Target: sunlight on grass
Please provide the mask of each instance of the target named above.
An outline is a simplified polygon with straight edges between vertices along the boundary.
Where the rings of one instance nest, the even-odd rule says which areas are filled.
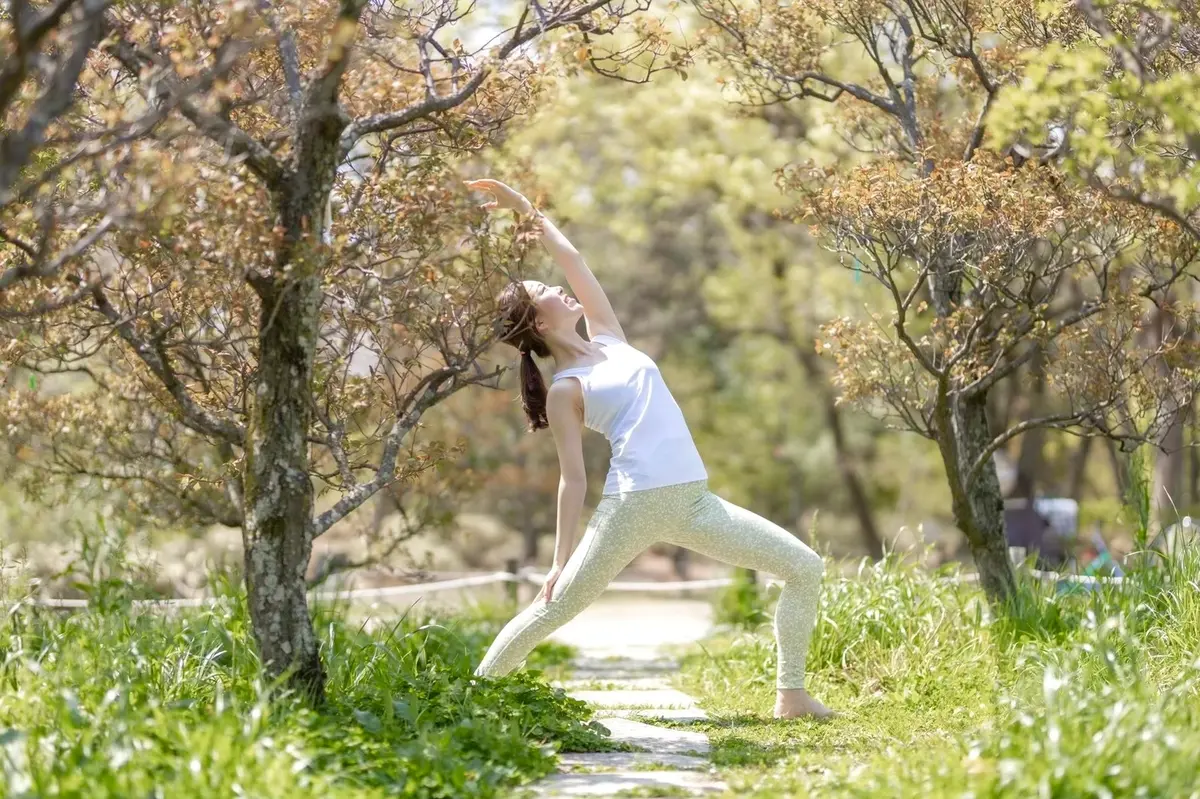
[[[1025,584],[1012,614],[993,620],[975,588],[892,561],[865,566],[856,579],[827,579],[821,613],[809,658],[809,691],[843,714],[832,722],[773,721],[775,651],[769,623],[751,631],[722,633],[685,658],[680,687],[698,697],[713,719],[695,727],[710,734],[715,761],[734,795],[760,797],[821,796],[855,797],[1198,796],[1194,765],[1200,757],[1200,710],[1197,687],[1200,634],[1200,563],[1193,557],[1132,578],[1122,588],[1061,597],[1051,588]]]
[[[221,605],[169,614],[135,611],[128,601],[134,589],[108,583],[93,612],[66,614],[31,607],[13,585],[0,592],[6,601],[0,629],[0,796],[182,796],[212,799],[240,796],[331,797],[511,797],[515,787],[553,770],[555,750],[601,750],[609,747],[585,704],[547,686],[538,671],[523,671],[501,681],[475,679],[471,670],[512,609],[487,607],[449,617],[408,615],[371,632],[346,621],[345,608],[316,608],[316,627],[329,676],[327,705],[314,709],[282,689],[261,684],[243,594],[225,583]],[[547,645],[530,655],[530,669],[561,664],[571,653],[560,645]]]

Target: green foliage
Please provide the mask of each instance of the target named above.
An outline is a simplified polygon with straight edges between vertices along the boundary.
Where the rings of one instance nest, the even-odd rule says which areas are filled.
[[[733,584],[717,592],[713,600],[714,620],[715,624],[754,629],[771,620],[764,597],[760,593],[758,585],[747,570],[738,569]]]
[[[279,687],[262,683],[243,595],[227,580],[213,580],[223,590],[218,605],[168,614],[138,610],[129,604],[137,590],[112,579],[91,588],[97,610],[65,615],[32,607],[9,585],[10,605],[0,624],[0,796],[86,795],[90,797],[165,796],[478,797],[511,795],[511,786],[551,771],[555,749],[605,748],[605,742],[586,705],[539,681],[536,669],[562,661],[562,646],[536,650],[526,670],[500,680],[474,678],[473,669],[510,610],[487,608],[452,617],[411,614],[384,626],[353,625],[341,608],[324,607],[315,612],[323,659],[330,669],[327,705],[314,709]]]
[[[709,641],[684,663],[684,683],[709,711],[713,721],[702,726],[714,743],[713,758],[737,795],[757,797],[823,796],[852,797],[1195,796],[1194,764],[1200,755],[1200,688],[1196,641],[1200,639],[1200,554],[1189,553],[1100,591],[1062,595],[1051,588],[1022,583],[1014,608],[1004,616],[990,614],[980,592],[948,572],[928,573],[893,559],[863,567],[854,578],[826,579],[821,612],[809,657],[809,690],[844,714],[830,723],[768,721],[774,690],[774,643],[769,630],[725,635]]]

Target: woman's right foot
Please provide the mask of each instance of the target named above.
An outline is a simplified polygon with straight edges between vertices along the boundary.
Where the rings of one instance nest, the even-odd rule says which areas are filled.
[[[774,714],[774,718],[781,719],[809,718],[816,720],[826,720],[839,715],[810,696],[804,689],[780,689],[777,693],[777,700]]]

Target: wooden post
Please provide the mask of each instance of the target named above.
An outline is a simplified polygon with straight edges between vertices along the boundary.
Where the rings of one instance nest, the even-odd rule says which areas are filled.
[[[511,574],[514,579],[507,583],[506,591],[509,599],[514,605],[519,604],[519,597],[518,593],[520,585],[516,579],[518,575],[519,561],[517,558],[510,558],[506,560],[506,570]]]

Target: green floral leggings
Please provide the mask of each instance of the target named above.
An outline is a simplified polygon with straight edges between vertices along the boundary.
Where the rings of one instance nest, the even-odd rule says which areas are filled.
[[[585,609],[638,554],[659,541],[681,546],[730,564],[772,574],[786,581],[776,607],[774,622],[778,664],[776,684],[779,689],[803,688],[807,652],[815,620],[824,565],[819,555],[790,533],[766,519],[715,496],[703,480],[658,488],[604,496],[554,587],[549,603],[541,596],[510,621],[498,635],[475,672],[477,676],[500,677],[519,667],[537,644]]]

